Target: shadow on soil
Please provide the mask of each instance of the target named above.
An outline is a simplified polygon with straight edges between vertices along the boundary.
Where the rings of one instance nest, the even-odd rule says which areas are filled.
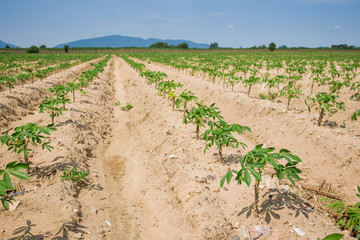
[[[69,232],[80,233],[84,234],[85,232],[85,231],[81,229],[85,229],[87,227],[71,222],[67,223],[65,223],[60,227],[59,231],[54,235],[57,237],[52,238],[52,240],[66,240],[70,239],[68,236]],[[59,235],[61,236],[57,236],[55,235]]]
[[[35,226],[36,226],[36,224],[32,224],[32,222],[28,220],[27,219],[26,225],[18,228],[14,231],[13,235],[17,235],[19,236],[9,239],[10,240],[16,240],[20,239],[25,240],[33,240],[35,239],[40,240],[44,239],[44,235],[42,234],[37,235],[33,235],[31,232],[31,228]]]
[[[265,217],[265,221],[268,225],[274,217],[276,219],[280,219],[280,215],[276,212],[280,211],[285,208],[293,211],[296,218],[301,214],[308,218],[308,214],[313,211],[310,205],[298,197],[295,193],[279,191],[278,189],[271,189],[265,193],[262,197],[267,199],[263,201],[259,207],[259,216]],[[254,203],[249,206],[244,208],[239,212],[238,216],[239,216],[245,213],[247,218],[251,216],[252,213],[255,213],[254,208]]]
[[[242,155],[238,154],[229,154],[231,155],[227,155],[223,156],[222,164],[224,165],[228,165],[228,166],[230,165],[242,163],[241,162]]]

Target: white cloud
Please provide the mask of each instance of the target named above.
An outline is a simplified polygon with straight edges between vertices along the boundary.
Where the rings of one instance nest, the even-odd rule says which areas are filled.
[[[222,12],[212,12],[208,14],[211,16],[221,16],[225,14]]]
[[[227,28],[231,29],[234,28],[234,25],[227,25]]]
[[[174,19],[166,17],[156,14],[148,14],[140,17],[144,19],[155,20],[161,21],[174,22],[178,22],[181,20],[179,19]]]

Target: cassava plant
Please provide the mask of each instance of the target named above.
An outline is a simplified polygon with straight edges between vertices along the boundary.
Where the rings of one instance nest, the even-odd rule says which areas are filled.
[[[249,98],[250,96],[250,94],[252,86],[253,86],[261,82],[260,76],[259,78],[258,76],[257,78],[256,73],[252,75],[247,79],[243,79],[244,84],[245,82],[245,87],[248,87],[248,91],[247,93]]]
[[[6,133],[0,137],[1,144],[8,146],[8,151],[12,150],[14,152],[18,154],[23,153],[24,157],[25,163],[29,164],[29,152],[32,151],[31,145],[32,146],[36,147],[41,144],[42,149],[46,149],[49,151],[54,148],[50,144],[50,142],[44,142],[46,135],[50,135],[50,133],[56,130],[52,125],[44,126],[40,126],[36,123],[29,123],[15,128],[13,133],[10,135]]]
[[[246,126],[242,126],[238,124],[227,124],[224,120],[219,120],[215,122],[209,122],[210,129],[208,129],[201,135],[204,139],[206,141],[206,145],[204,150],[204,154],[210,148],[214,145],[218,146],[219,162],[222,163],[223,156],[222,152],[224,147],[229,147],[238,148],[240,144],[244,150],[247,145],[239,141],[231,134],[235,132],[241,135],[245,131],[251,132],[250,128]]]
[[[196,103],[197,107],[193,107],[191,110],[187,110],[185,115],[183,119],[183,123],[187,124],[191,122],[195,124],[196,126],[196,138],[198,141],[199,137],[199,133],[200,127],[204,127],[206,122],[221,120],[223,120],[223,118],[220,114],[220,112],[219,108],[215,107],[215,103],[214,103],[209,106],[200,103]]]
[[[289,150],[285,149],[281,149],[278,153],[274,152],[275,148],[263,148],[263,144],[259,144],[255,148],[244,155],[241,159],[241,169],[237,171],[235,170],[229,170],[220,181],[221,188],[224,185],[225,181],[229,184],[234,174],[236,175],[235,180],[241,185],[244,181],[249,187],[251,183],[252,175],[255,179],[255,186],[254,184],[255,194],[254,209],[257,215],[259,215],[259,210],[258,206],[259,198],[259,185],[262,180],[262,176],[266,167],[268,167],[272,170],[271,177],[276,176],[280,181],[286,176],[292,184],[295,185],[295,180],[301,180],[298,174],[302,172],[295,166],[302,161],[298,156],[292,154]],[[285,165],[279,161],[285,159]]]
[[[80,90],[80,83],[68,82],[66,82],[66,86],[69,92],[71,92],[73,96],[73,100],[75,103],[75,91]]]
[[[172,104],[171,103],[172,107],[173,112],[176,104],[176,99],[178,96],[174,90],[172,90],[168,92],[168,98],[171,100]]]
[[[187,108],[187,103],[191,101],[197,101],[198,99],[199,98],[195,96],[194,93],[189,90],[185,89],[179,96],[180,99],[182,99],[184,108],[184,116],[185,116]]]
[[[133,107],[134,106],[128,103],[124,106],[119,108],[122,110],[120,111],[128,111],[132,109]]]
[[[71,168],[73,169],[68,169],[64,170],[62,176],[61,174],[60,178],[65,180],[68,181],[70,180],[81,183],[82,182],[87,180],[86,178],[90,172],[82,170],[77,170],[77,168]]]
[[[338,201],[330,204],[329,203],[328,208],[334,209],[333,210],[336,216],[336,221],[338,226],[339,226],[344,230],[349,230],[350,234],[357,239],[360,239],[360,201],[353,205],[349,204],[345,204],[343,200]],[[360,198],[360,187],[358,186],[357,185],[357,190],[359,194],[356,194],[357,197]],[[323,199],[323,200],[327,201],[331,201],[328,199]]]
[[[316,104],[318,105],[317,108],[319,112],[318,125],[319,126],[320,126],[324,116],[327,111],[330,115],[331,115],[335,113],[340,109],[341,110],[345,110],[345,107],[343,102],[338,102],[337,100],[338,96],[333,93],[330,93],[322,92],[315,95],[315,98],[312,98],[310,94],[305,100],[305,103],[308,107],[309,112],[311,112],[311,107]]]
[[[45,111],[50,113],[52,124],[54,124],[54,118],[57,117],[58,117],[64,113],[62,112],[67,110],[64,106],[65,103],[70,101],[66,98],[52,97],[48,97],[46,96],[44,100],[40,103],[39,108],[40,109],[39,113],[44,113]]]
[[[29,164],[23,163],[17,163],[17,161],[15,161],[8,163],[5,167],[5,169],[0,169],[0,178],[2,175],[2,179],[0,181],[0,199],[3,206],[7,211],[9,208],[9,202],[10,204],[13,199],[14,201],[13,194],[9,194],[8,191],[15,190],[11,181],[10,176],[11,175],[16,177],[20,179],[30,179],[29,175],[25,173],[20,171],[21,170],[28,168]]]
[[[351,117],[352,122],[353,121],[355,121],[359,118],[357,117],[360,117],[360,109],[359,109],[355,111]]]
[[[290,103],[291,99],[295,99],[295,98],[299,99],[302,94],[303,96],[303,94],[299,86],[295,86],[295,85],[290,84],[286,86],[280,91],[280,92],[279,96],[281,97],[283,96],[287,98],[288,99],[287,106],[287,110],[291,109],[290,108]]]
[[[355,93],[349,98],[356,101],[360,101],[360,81],[359,81],[352,83],[350,90],[355,91]]]

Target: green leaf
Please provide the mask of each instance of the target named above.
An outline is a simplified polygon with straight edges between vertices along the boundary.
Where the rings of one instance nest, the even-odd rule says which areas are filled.
[[[23,172],[12,170],[10,170],[9,173],[14,176],[21,179],[30,179],[30,176],[27,174]]]
[[[11,182],[11,180],[8,173],[6,171],[3,176],[3,177],[2,181],[5,186],[9,189],[13,189]]]
[[[13,161],[11,162],[6,165],[6,169],[8,169],[12,167],[16,164],[17,161]]]
[[[17,164],[13,167],[10,169],[15,170],[22,170],[28,168],[29,164],[23,163],[19,163]]]
[[[248,171],[245,169],[244,174],[244,178],[243,179],[245,183],[249,186],[250,186],[251,182],[251,177]]]
[[[339,240],[343,238],[344,234],[335,233],[333,234],[328,235],[324,238],[322,239],[324,240]]]
[[[224,187],[223,186],[225,182],[225,179],[228,184],[229,184],[232,178],[232,172],[230,169],[223,177],[220,182],[220,187]]]
[[[261,181],[261,174],[252,168],[249,168],[249,170],[251,173],[255,178],[256,179],[259,181]]]
[[[5,183],[4,185],[2,180],[0,180],[0,195],[4,195],[2,196],[6,195],[6,190],[8,189],[5,185]]]
[[[2,199],[1,199],[3,207],[7,210],[9,209],[9,206],[7,201]]]

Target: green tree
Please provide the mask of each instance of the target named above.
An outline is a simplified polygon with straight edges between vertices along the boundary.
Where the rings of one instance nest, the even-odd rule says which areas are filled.
[[[40,50],[44,50],[47,49],[46,45],[40,45],[39,48]]]
[[[276,48],[276,44],[273,42],[272,41],[269,45],[269,47],[268,47],[271,52],[273,52]]]
[[[8,45],[5,46],[6,49],[10,49],[10,46]]]
[[[153,44],[149,47],[152,48],[168,48],[169,47],[167,43],[165,42],[158,42]]]
[[[184,43],[179,44],[174,47],[176,48],[189,49],[189,48],[188,44],[184,42]]]
[[[219,48],[219,44],[216,42],[210,44],[210,49],[215,49]]]
[[[39,48],[36,46],[34,45],[32,46],[27,49],[27,53],[39,53]]]
[[[65,53],[68,53],[69,49],[69,46],[68,45],[64,45],[64,49]]]

